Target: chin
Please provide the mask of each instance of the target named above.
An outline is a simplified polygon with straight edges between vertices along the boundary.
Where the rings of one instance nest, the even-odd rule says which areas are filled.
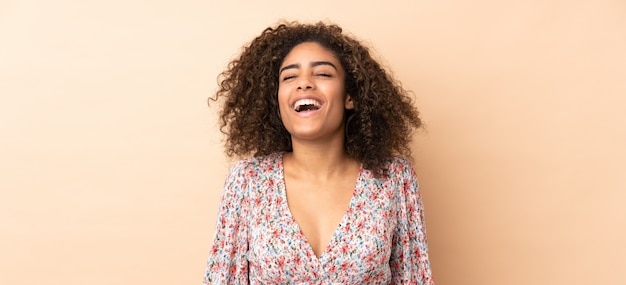
[[[319,138],[319,134],[314,132],[300,132],[296,133],[292,133],[291,136],[292,140],[314,140]]]

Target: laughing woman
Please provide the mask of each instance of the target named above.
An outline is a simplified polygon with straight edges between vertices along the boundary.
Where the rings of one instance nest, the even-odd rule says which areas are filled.
[[[422,124],[408,94],[372,57],[366,47],[333,24],[284,23],[265,29],[220,76],[220,89],[212,99],[222,101],[221,130],[226,136],[226,152],[228,156],[241,158],[231,168],[222,194],[216,228],[203,284],[433,284],[428,255],[422,202],[414,170],[407,159],[410,155],[410,133]]]

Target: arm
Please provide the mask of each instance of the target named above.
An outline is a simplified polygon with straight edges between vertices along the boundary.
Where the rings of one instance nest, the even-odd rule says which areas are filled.
[[[397,174],[400,181],[397,213],[398,223],[395,230],[392,245],[392,251],[390,261],[390,266],[392,273],[392,284],[434,284],[431,273],[430,264],[428,254],[426,233],[422,201],[415,173],[412,167],[407,163],[403,167],[397,168],[402,170]]]
[[[208,260],[203,284],[248,284],[248,262],[246,258],[248,247],[248,224],[246,216],[248,212],[247,201],[247,188],[245,163],[239,161],[231,168],[225,184],[221,198],[213,242]]]

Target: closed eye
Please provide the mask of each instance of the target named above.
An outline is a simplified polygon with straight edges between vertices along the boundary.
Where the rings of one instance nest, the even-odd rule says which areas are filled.
[[[282,80],[282,81],[286,81],[290,79],[297,77],[293,75],[290,76],[285,76]]]

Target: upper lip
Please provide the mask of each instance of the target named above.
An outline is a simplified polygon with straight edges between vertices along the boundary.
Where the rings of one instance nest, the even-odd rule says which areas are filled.
[[[320,105],[320,106],[323,105],[324,101],[317,97],[310,95],[302,95],[304,96],[299,96],[293,99],[290,103],[290,108],[293,109],[295,108],[295,105],[299,100],[308,99],[317,101]]]

